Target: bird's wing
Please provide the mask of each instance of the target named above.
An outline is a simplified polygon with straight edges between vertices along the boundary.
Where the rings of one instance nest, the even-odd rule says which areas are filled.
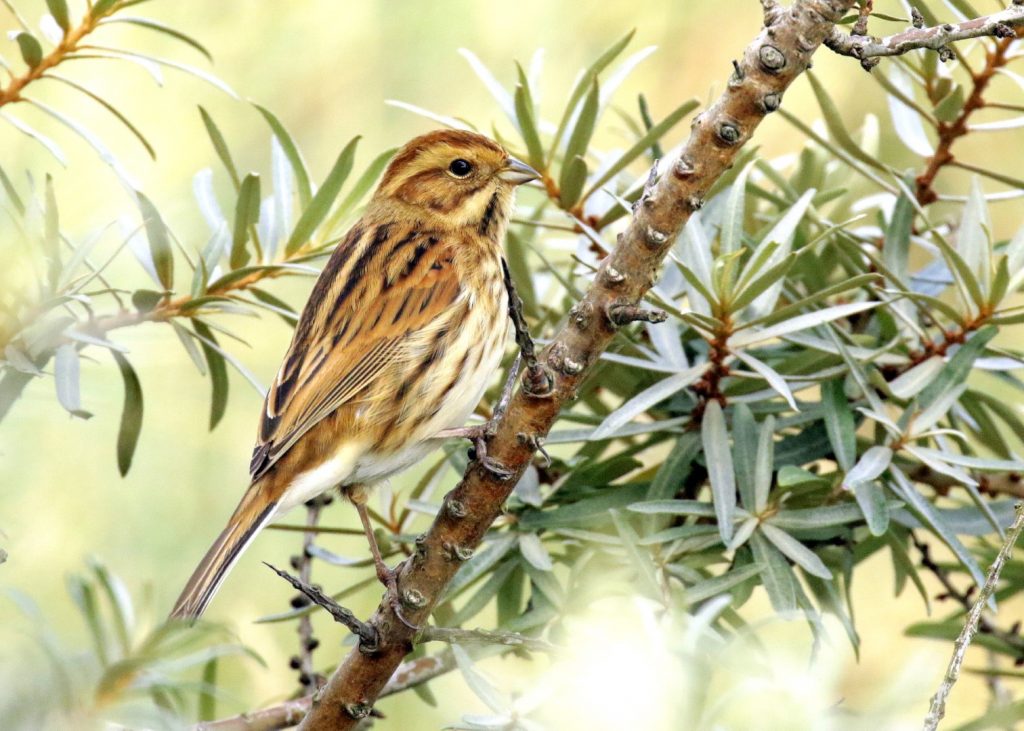
[[[300,317],[289,351],[267,395],[250,468],[253,481],[259,478],[313,426],[346,403],[371,400],[375,395],[374,384],[407,362],[426,333],[443,327],[462,291],[444,235],[417,230],[414,226],[392,223],[371,226],[357,223],[327,262]]]

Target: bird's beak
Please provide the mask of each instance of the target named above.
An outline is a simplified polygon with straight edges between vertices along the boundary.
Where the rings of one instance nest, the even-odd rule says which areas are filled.
[[[540,174],[530,166],[523,162],[513,157],[508,157],[504,168],[498,173],[498,177],[502,180],[513,184],[518,185],[540,178]]]

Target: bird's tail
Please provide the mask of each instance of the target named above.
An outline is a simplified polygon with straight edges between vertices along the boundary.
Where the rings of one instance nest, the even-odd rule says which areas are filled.
[[[200,617],[234,564],[258,532],[273,516],[278,501],[270,499],[257,483],[250,487],[223,530],[193,573],[171,611],[170,619],[193,621]]]

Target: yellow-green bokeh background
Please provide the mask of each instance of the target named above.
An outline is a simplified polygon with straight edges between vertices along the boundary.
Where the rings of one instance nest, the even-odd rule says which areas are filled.
[[[627,104],[642,90],[658,117],[690,95],[705,99],[722,88],[733,59],[760,26],[760,7],[752,0],[674,0],[582,2],[365,1],[178,0],[144,4],[136,10],[196,35],[217,58],[213,71],[240,94],[274,110],[297,139],[317,181],[325,174],[341,146],[354,134],[363,134],[361,161],[431,127],[424,119],[385,105],[384,99],[400,99],[486,127],[501,114],[456,49],[471,48],[509,85],[514,77],[512,59],[527,60],[538,46],[547,50],[542,108],[553,119],[577,69],[630,27],[638,29],[632,49],[656,44],[658,52],[639,67],[620,93]],[[139,594],[149,584],[157,613],[164,612],[243,490],[260,397],[234,372],[228,414],[215,432],[207,432],[209,384],[199,376],[167,326],[148,325],[113,335],[130,349],[145,391],[145,423],[132,471],[122,480],[115,469],[114,445],[121,404],[121,380],[106,354],[91,348],[82,372],[83,406],[96,415],[89,422],[70,418],[58,405],[47,377],[32,383],[0,427],[0,536],[11,557],[0,569],[0,585],[20,589],[40,604],[63,638],[85,647],[85,631],[65,594],[65,575],[82,570],[86,556],[100,556]],[[212,165],[226,210],[228,186],[201,125],[196,105],[203,104],[222,126],[240,169],[268,172],[269,130],[251,106],[193,78],[168,70],[162,90],[137,66],[97,60],[69,67],[68,73],[116,103],[151,139],[159,156],[153,163],[101,108],[63,88],[39,82],[38,94],[99,134],[158,206],[177,236],[189,247],[201,246],[208,234],[191,192],[192,175]],[[928,691],[938,684],[950,647],[902,638],[902,628],[923,615],[921,601],[910,592],[894,600],[891,573],[884,561],[874,560],[853,587],[864,652],[857,665],[838,630],[824,653],[841,666],[836,701],[865,706],[902,670],[915,664],[923,680],[903,719],[922,717]],[[224,664],[224,682],[235,698],[221,705],[225,712],[258,707],[291,692],[294,675],[285,668],[296,644],[290,626],[256,626],[248,620],[284,607],[291,593],[260,564],[265,559],[282,565],[299,544],[296,535],[266,531],[234,570],[208,614],[230,625],[267,660],[268,669],[244,662]],[[64,231],[75,240],[133,210],[131,201],[95,153],[74,136],[29,110],[21,116],[55,138],[69,155],[69,166],[63,170],[32,141],[0,123],[0,165],[20,179],[23,170],[53,174]],[[854,62],[822,52],[814,63],[852,129],[870,112],[880,117],[883,156],[910,169],[922,162],[896,140],[880,88]],[[386,729],[436,729],[479,705],[455,675],[436,685],[441,707],[433,710],[411,695],[383,703]],[[270,381],[291,333],[270,317],[260,321],[233,318],[253,348],[230,346],[262,381]],[[1019,133],[968,140],[956,151],[971,163],[1011,171],[1024,161]],[[201,57],[161,36],[121,26],[105,31],[110,42],[208,67]],[[18,667],[24,626],[10,602],[0,604],[0,659],[5,675]],[[799,151],[806,141],[776,116],[759,128],[755,142],[768,157]],[[983,684],[968,677],[953,694],[950,718],[965,719],[981,710],[987,696]],[[807,121],[821,116],[803,79],[786,96],[785,107]],[[1005,238],[1020,224],[1022,204],[1010,201],[992,209],[997,235]],[[110,270],[116,282],[148,283],[128,254]],[[337,628],[318,623],[322,663],[336,655]],[[309,280],[272,286],[295,306],[303,301]],[[366,549],[359,538],[322,541],[329,549],[355,556]],[[31,24],[45,11],[41,0],[14,0]],[[352,604],[358,615],[368,613],[380,595],[365,591]],[[600,130],[598,142],[622,143],[614,122]],[[965,178],[945,175],[941,185],[957,193],[966,192]],[[343,569],[329,569],[319,576],[334,587],[347,579]],[[335,505],[327,516],[333,523],[353,523],[352,515]],[[8,60],[19,57],[14,43],[3,39],[0,50]],[[8,12],[0,8],[0,29],[15,27]],[[997,82],[998,93],[1021,96],[1017,88]],[[530,671],[520,667],[514,674],[521,688]],[[807,645],[804,627],[788,634]],[[682,137],[684,123],[668,139],[673,145]],[[500,677],[513,663],[495,663]],[[877,5],[898,13],[895,2]]]

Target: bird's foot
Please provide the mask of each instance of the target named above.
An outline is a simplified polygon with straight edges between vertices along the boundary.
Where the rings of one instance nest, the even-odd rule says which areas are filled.
[[[376,574],[379,581],[385,586],[389,605],[396,616],[400,621],[410,629],[414,631],[419,631],[420,627],[414,623],[410,622],[404,615],[401,597],[398,587],[397,580],[398,571],[389,567],[382,562],[376,563]]]
[[[470,440],[473,444],[471,451],[470,458],[479,462],[483,467],[496,476],[502,479],[508,479],[513,473],[502,464],[488,456],[487,449],[487,440],[493,436],[497,428],[497,419],[491,419],[483,424],[445,429],[437,434],[437,438],[464,438]]]

